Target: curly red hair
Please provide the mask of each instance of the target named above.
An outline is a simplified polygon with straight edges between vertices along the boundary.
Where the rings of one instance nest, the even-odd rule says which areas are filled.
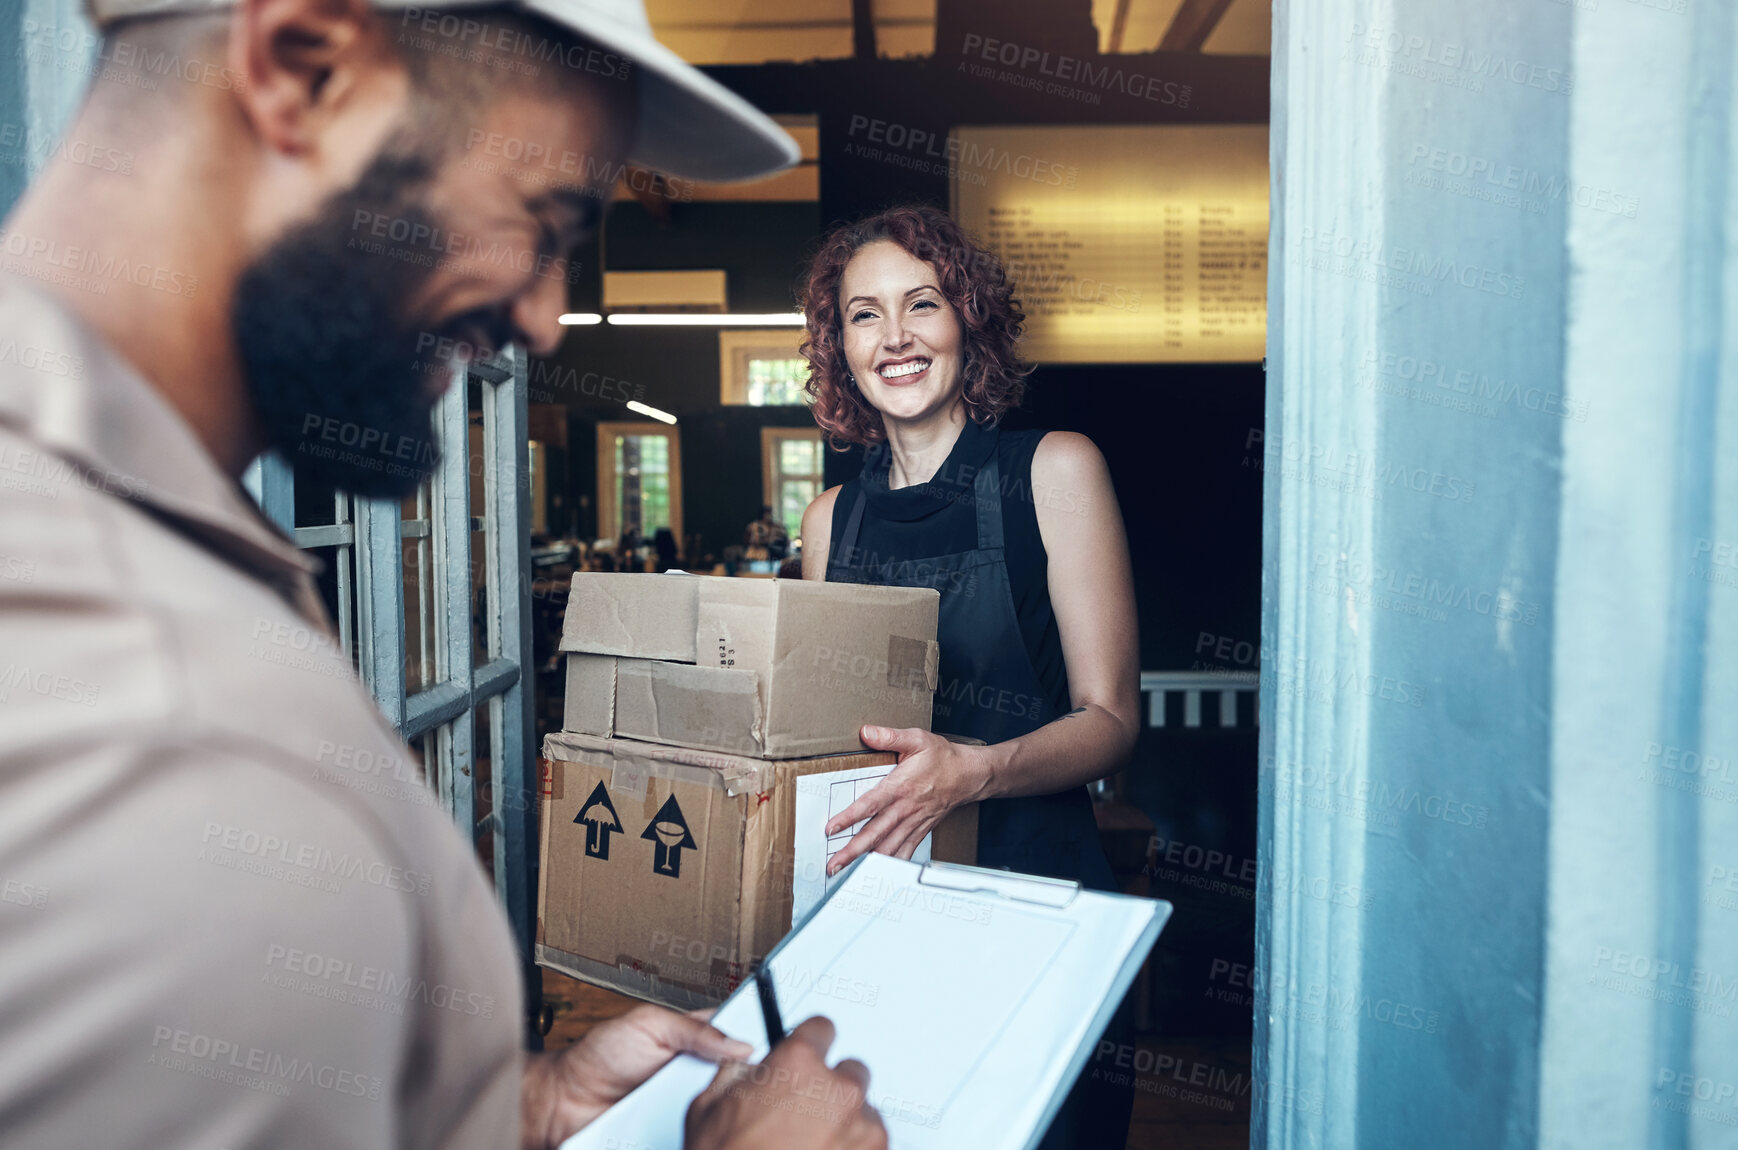
[[[979,424],[991,424],[1020,403],[1031,367],[1020,360],[1015,348],[1026,319],[999,258],[975,243],[950,215],[931,206],[898,206],[833,230],[823,240],[811,263],[801,295],[807,330],[799,349],[811,366],[806,386],[815,420],[836,450],[886,439],[881,416],[852,381],[844,353],[838,294],[845,268],[859,249],[875,241],[890,240],[935,270],[938,286],[960,321],[964,346],[963,399],[968,415]]]

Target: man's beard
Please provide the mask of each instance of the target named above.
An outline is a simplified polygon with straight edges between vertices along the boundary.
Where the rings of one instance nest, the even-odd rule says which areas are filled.
[[[389,237],[441,235],[417,195],[428,184],[428,161],[383,152],[349,190],[333,196],[312,220],[290,229],[243,271],[235,288],[232,325],[254,409],[268,441],[297,472],[359,496],[404,498],[437,468],[440,456],[429,417],[434,403],[431,373],[447,370],[429,351],[446,344],[428,324],[419,324],[409,309],[433,273],[438,254],[432,247]],[[388,235],[376,236],[375,221],[383,221]]]

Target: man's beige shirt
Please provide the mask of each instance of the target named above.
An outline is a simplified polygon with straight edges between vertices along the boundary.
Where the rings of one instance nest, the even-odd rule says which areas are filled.
[[[373,1150],[390,1147],[506,1147],[518,1144],[521,992],[510,933],[473,854],[421,781],[419,769],[328,637],[306,558],[263,519],[153,388],[60,306],[27,282],[0,275],[0,1144],[17,1148]]]

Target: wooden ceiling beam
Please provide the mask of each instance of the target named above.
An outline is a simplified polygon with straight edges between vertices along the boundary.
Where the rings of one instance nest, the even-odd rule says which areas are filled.
[[[661,174],[632,169],[629,173],[624,175],[624,180],[635,199],[660,226],[669,227],[672,221],[671,199],[667,192],[667,186]]]
[[[1126,32],[1127,22],[1132,0],[1116,0],[1111,29],[1105,54],[1118,54],[1122,52],[1122,44]]]
[[[1232,0],[1183,0],[1158,46],[1159,51],[1199,52],[1231,4]]]
[[[854,55],[856,59],[872,61],[877,58],[876,30],[873,12],[873,0],[851,0]]]

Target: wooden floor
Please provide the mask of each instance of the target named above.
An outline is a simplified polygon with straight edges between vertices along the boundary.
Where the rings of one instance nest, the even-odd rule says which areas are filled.
[[[1136,1088],[1133,1122],[1128,1150],[1242,1150],[1248,1147],[1250,1059],[1248,1042],[1228,1039],[1175,1040],[1150,1037],[1140,1040],[1137,1053],[1130,1060]],[[625,1012],[636,1000],[575,981],[551,970],[543,971],[544,999],[557,1011],[553,1027],[546,1040],[548,1050],[558,1049],[577,1041],[592,1025]]]

